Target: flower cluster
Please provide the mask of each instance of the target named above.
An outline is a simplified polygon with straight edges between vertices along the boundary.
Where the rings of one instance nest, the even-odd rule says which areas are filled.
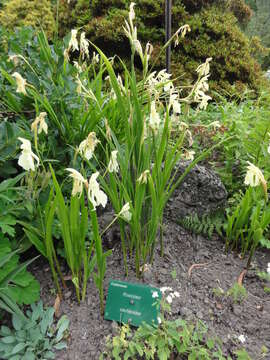
[[[140,42],[137,37],[137,29],[135,25],[134,27],[133,20],[134,22],[136,16],[134,8],[136,4],[132,1],[130,5],[129,17],[128,22],[126,19],[125,21],[125,25],[123,28],[126,35],[130,42],[131,46],[133,52],[137,52],[140,57],[143,64],[145,64],[145,65],[147,69],[148,62],[153,51],[153,46],[148,42],[146,45],[144,54],[143,51],[142,46]]]
[[[97,139],[96,134],[95,132],[90,132],[87,138],[81,142],[79,146],[78,151],[80,155],[88,160],[89,160],[92,158],[95,148],[100,141]]]
[[[31,125],[31,130],[36,134],[40,134],[43,130],[46,135],[48,132],[48,126],[45,120],[45,118],[47,115],[47,113],[45,112],[41,112],[36,118]]]
[[[168,292],[170,293],[166,295],[165,299],[168,304],[171,304],[174,298],[179,298],[180,296],[179,292],[175,291],[170,287],[164,287],[160,288],[160,290],[161,292],[164,296],[166,292]]]
[[[205,94],[205,92],[209,90],[208,79],[210,75],[210,62],[213,58],[207,58],[204,64],[199,65],[196,71],[198,73],[199,79],[195,86],[194,93],[194,101],[198,103],[199,103],[198,107],[205,110],[208,104],[208,101],[212,99],[210,96]]]
[[[89,42],[85,37],[85,32],[82,32],[80,38],[80,42],[78,42],[77,38],[78,30],[74,29],[72,29],[71,32],[71,37],[69,43],[68,48],[64,50],[64,56],[67,61],[69,61],[70,58],[69,57],[70,52],[79,51],[80,51],[80,54],[83,60],[86,58],[89,58]]]
[[[259,185],[262,185],[264,191],[266,196],[267,196],[267,183],[261,170],[253,164],[249,162],[248,163],[247,171],[244,182],[246,186],[247,185],[248,185],[252,187],[255,187]]]

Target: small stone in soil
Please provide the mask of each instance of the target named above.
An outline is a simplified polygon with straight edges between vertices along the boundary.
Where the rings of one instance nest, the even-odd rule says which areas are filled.
[[[64,293],[64,297],[65,299],[69,299],[71,297],[72,293],[72,291],[68,291]]]

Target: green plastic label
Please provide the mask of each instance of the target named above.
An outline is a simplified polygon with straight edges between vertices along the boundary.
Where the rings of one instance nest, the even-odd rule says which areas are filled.
[[[149,324],[158,324],[157,318],[159,313],[159,306],[157,306],[157,301],[161,300],[161,294],[160,289],[140,284],[131,283],[114,280],[111,280],[109,285],[104,318],[107,320],[113,320],[122,323],[127,323],[136,326],[140,326],[142,322]]]

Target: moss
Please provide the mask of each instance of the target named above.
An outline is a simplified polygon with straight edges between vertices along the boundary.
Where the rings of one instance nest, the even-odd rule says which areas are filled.
[[[172,50],[172,69],[174,78],[185,74],[185,78],[193,80],[196,67],[208,57],[212,57],[211,70],[211,81],[212,89],[227,94],[241,94],[244,88],[248,87],[256,91],[260,85],[261,69],[252,56],[252,50],[249,40],[242,32],[238,25],[238,20],[245,21],[250,17],[250,9],[245,4],[245,0],[174,0],[172,10],[172,22],[174,32],[180,26],[186,23],[190,25],[192,30],[176,49]],[[112,56],[116,54],[124,58],[128,61],[130,53],[129,41],[124,37],[123,29],[124,19],[128,16],[129,0],[91,0],[71,0],[69,7],[69,16],[73,27],[83,27],[89,38],[105,51],[107,55]],[[136,23],[138,30],[138,37],[145,45],[148,40],[155,46],[153,55],[158,54],[164,42],[165,35],[164,26],[164,0],[142,0],[135,6],[136,14]],[[165,60],[164,54],[156,64],[158,69],[164,68]]]
[[[0,12],[0,24],[4,26],[9,29],[13,30],[15,27],[24,26],[42,27],[50,38],[53,34],[55,29],[55,22],[53,14],[51,2],[48,0],[11,0],[6,2],[3,8]]]

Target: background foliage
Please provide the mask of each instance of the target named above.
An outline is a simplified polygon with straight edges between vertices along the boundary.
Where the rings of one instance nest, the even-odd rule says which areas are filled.
[[[191,31],[181,45],[173,49],[172,68],[174,77],[185,75],[186,82],[194,80],[194,74],[198,65],[208,57],[213,57],[210,86],[213,91],[222,91],[224,95],[233,94],[240,94],[246,86],[257,91],[260,83],[260,67],[253,58],[249,40],[239,28],[239,23],[247,24],[252,14],[250,7],[242,0],[216,0],[174,0],[173,5],[173,31],[187,22],[191,27]],[[101,48],[106,50],[106,55],[111,56],[118,55],[127,60],[130,52],[128,41],[125,37],[122,28],[130,0],[105,0],[101,2],[96,0],[59,0],[59,33],[62,37],[67,34],[71,28],[77,28],[81,27],[86,31],[88,38]],[[49,0],[35,1],[13,0],[6,3],[0,15],[0,23],[11,28],[17,25],[26,25],[43,26],[51,38],[55,28],[55,21],[52,14],[52,7],[54,7],[54,13],[57,14],[54,1],[49,4]],[[164,41],[164,0],[141,0],[137,7],[137,23],[139,31],[139,38],[145,43],[149,40],[154,46],[154,54],[158,53]],[[164,68],[165,60],[165,54],[156,64],[159,69]],[[37,12],[45,14],[41,17],[37,16]],[[42,17],[43,23],[39,22]]]

